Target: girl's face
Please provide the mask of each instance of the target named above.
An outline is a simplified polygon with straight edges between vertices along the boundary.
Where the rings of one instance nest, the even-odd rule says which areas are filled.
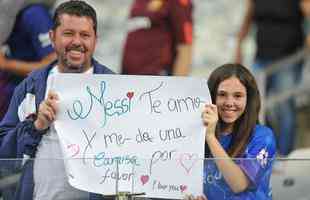
[[[218,108],[218,110],[219,116],[226,126],[225,127],[229,129],[225,131],[232,131],[233,126],[236,120],[242,115],[245,110],[247,101],[247,92],[245,86],[240,82],[238,78],[234,77],[230,77],[220,83],[217,91],[216,98],[216,104]]]

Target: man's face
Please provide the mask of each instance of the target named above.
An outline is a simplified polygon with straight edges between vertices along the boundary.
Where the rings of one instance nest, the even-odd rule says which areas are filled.
[[[79,73],[87,71],[91,66],[91,59],[94,52],[97,40],[96,34],[93,28],[93,20],[89,17],[81,17],[73,15],[63,14],[59,16],[60,20],[60,24],[55,30],[50,32],[50,37],[53,44],[58,57],[58,63],[60,72],[69,73]]]

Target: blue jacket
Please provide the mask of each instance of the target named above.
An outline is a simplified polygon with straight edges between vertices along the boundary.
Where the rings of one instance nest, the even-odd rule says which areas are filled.
[[[35,113],[38,109],[40,102],[44,100],[46,89],[46,85],[48,74],[49,72],[56,63],[56,60],[55,62],[44,68],[33,72],[17,86],[12,97],[8,111],[0,124],[0,159],[16,158],[21,160],[26,157],[35,158],[37,147],[41,140],[43,134],[36,133],[37,130],[34,129],[32,115],[29,115],[26,119],[21,119],[20,108],[24,100],[30,96],[34,96],[35,109]],[[33,176],[33,159],[29,159],[22,165],[20,161],[18,165],[22,166],[22,175],[18,187],[18,188],[15,200],[31,200],[33,196],[34,183]],[[92,62],[95,74],[113,74],[113,72],[93,59]],[[90,195],[90,199],[94,199],[91,197],[96,195]]]

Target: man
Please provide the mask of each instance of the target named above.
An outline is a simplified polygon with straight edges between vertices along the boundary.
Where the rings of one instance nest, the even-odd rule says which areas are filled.
[[[53,20],[53,27],[49,35],[57,55],[57,60],[43,69],[37,70],[32,73],[16,88],[10,104],[9,109],[0,125],[0,158],[18,158],[23,159],[23,171],[16,197],[19,200],[31,199],[35,200],[80,199],[88,199],[90,198],[88,193],[75,189],[68,184],[63,163],[61,150],[56,131],[53,124],[57,111],[57,101],[61,101],[55,93],[48,90],[52,85],[52,78],[54,74],[61,73],[84,73],[107,74],[113,73],[112,71],[97,62],[93,57],[97,40],[97,19],[95,10],[85,2],[77,0],[63,2],[56,8]]]
[[[16,13],[18,8],[19,9],[18,13],[11,19],[7,22],[8,26],[14,22],[15,22],[11,32],[6,39],[4,44],[1,43],[2,47],[0,53],[0,91],[3,96],[0,100],[0,122],[6,112],[15,87],[23,80],[28,73],[35,69],[42,68],[56,59],[56,55],[50,42],[48,33],[52,26],[52,20],[48,8],[52,6],[55,0],[50,0],[44,4],[43,3],[34,3],[29,0],[22,1],[18,1],[18,4],[13,9],[8,6],[14,7],[6,2],[7,6],[1,9],[3,13],[10,13],[9,16],[13,15],[9,9],[12,9],[12,13]],[[1,21],[1,28],[10,28],[8,27],[3,27],[3,23]]]
[[[122,74],[147,75],[188,75],[190,72],[190,68],[192,57],[192,44],[193,36],[192,32],[193,28],[192,9],[193,8],[191,0],[135,0],[132,5],[131,12],[128,21],[128,33],[123,51],[122,66]]]

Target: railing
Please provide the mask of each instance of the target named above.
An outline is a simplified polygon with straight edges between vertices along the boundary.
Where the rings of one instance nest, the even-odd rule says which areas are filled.
[[[303,200],[310,199],[310,193],[309,189],[310,181],[310,177],[309,173],[310,169],[310,158],[306,157],[310,154],[310,150],[298,150],[285,159],[279,158],[273,160],[273,167],[270,182],[273,189],[272,190],[273,200]],[[16,164],[21,162],[21,160],[14,160],[0,160],[0,167],[1,174],[0,183],[0,191],[8,192],[13,190],[20,185],[19,181],[21,177],[21,168],[16,168]],[[117,187],[114,195],[107,195],[106,198],[111,197],[121,200],[131,199],[138,197],[140,200],[146,193],[140,193],[128,191],[117,190]],[[138,172],[133,174],[133,179],[140,181],[144,184],[148,181],[155,187],[159,187],[165,192],[163,188],[165,187],[164,183],[160,186],[154,186],[156,181],[152,180],[152,177],[144,180],[140,178],[140,172]],[[174,177],[176,172],[178,169],[175,170],[163,170],[162,173],[161,178],[167,177]],[[53,177],[57,174],[66,173],[58,171],[54,172],[47,171],[44,169],[39,169],[46,174],[43,175]],[[180,168],[188,167],[188,170],[191,165],[187,163],[180,164],[180,160],[172,161],[172,162],[176,162]],[[186,187],[179,186],[181,187],[176,190],[185,190],[184,195],[190,193],[190,191],[186,191]],[[246,159],[242,162],[257,162],[256,158],[251,159]],[[44,160],[40,160],[47,164],[51,163],[54,159],[46,159]],[[203,186],[197,183],[193,188],[198,190]],[[169,162],[159,162],[157,166],[162,165],[169,165]],[[208,159],[204,161],[204,166],[208,162],[214,162],[214,159]],[[121,184],[122,179],[115,181],[115,185]],[[83,163],[83,159],[75,159],[75,162]],[[135,191],[134,184],[138,187],[137,183],[133,181],[132,190]],[[90,178],[86,184],[92,184],[93,179]],[[80,171],[81,174],[87,174],[87,171]],[[190,172],[188,173],[184,173],[184,176],[190,176]],[[68,169],[68,179],[71,175]],[[235,159],[236,163],[237,162],[243,159]],[[149,163],[148,161],[142,162],[139,163]],[[100,170],[105,170],[105,168],[100,168]],[[158,178],[156,184],[160,182]],[[119,169],[117,165],[115,169]],[[186,181],[183,185],[187,185]],[[62,162],[62,159],[57,159]],[[11,166],[8,169],[7,166]]]
[[[310,65],[307,63],[307,59],[309,56],[309,49],[305,48],[304,48],[291,55],[277,61],[266,67],[265,66],[265,70],[261,76],[264,76],[265,78],[282,70],[286,70],[288,67],[292,67],[295,64],[299,62],[304,61],[304,67],[303,71],[304,73],[308,73],[310,72],[309,67],[310,69]],[[310,79],[306,76],[310,76],[310,74],[303,74],[302,77],[301,83],[298,87],[290,88],[287,91],[279,93],[274,94],[267,97],[266,98],[265,105],[266,109],[272,108],[272,107],[278,103],[286,100],[292,96],[297,97],[300,95],[305,95],[305,93],[309,95],[310,95]]]
[[[282,102],[288,102],[287,100],[290,98],[295,100],[295,104],[294,113],[287,113],[287,115],[293,115],[295,126],[294,132],[295,136],[294,147],[295,149],[302,148],[310,148],[310,139],[309,135],[310,127],[308,124],[308,120],[310,116],[309,110],[310,108],[310,49],[305,47],[301,49],[295,53],[291,55],[279,60],[264,68],[266,70],[259,73],[255,73],[260,91],[262,95],[262,106],[260,118],[260,121],[264,123],[264,119],[268,119],[268,125],[271,125],[275,132],[279,135],[283,125],[279,120],[279,116],[277,113],[280,109],[284,109]],[[290,87],[280,91],[276,91],[274,90],[267,95],[265,93],[265,88],[267,77],[268,77],[279,72],[282,73],[283,70],[290,71],[293,73],[292,67],[296,67],[300,62],[303,66],[299,80],[296,80],[296,84],[292,84],[289,86],[288,85],[283,87]],[[285,79],[285,76],[281,75],[281,78]],[[278,105],[282,105],[281,107],[277,107]],[[292,81],[291,79],[286,81]],[[282,112],[283,115],[286,114]]]

